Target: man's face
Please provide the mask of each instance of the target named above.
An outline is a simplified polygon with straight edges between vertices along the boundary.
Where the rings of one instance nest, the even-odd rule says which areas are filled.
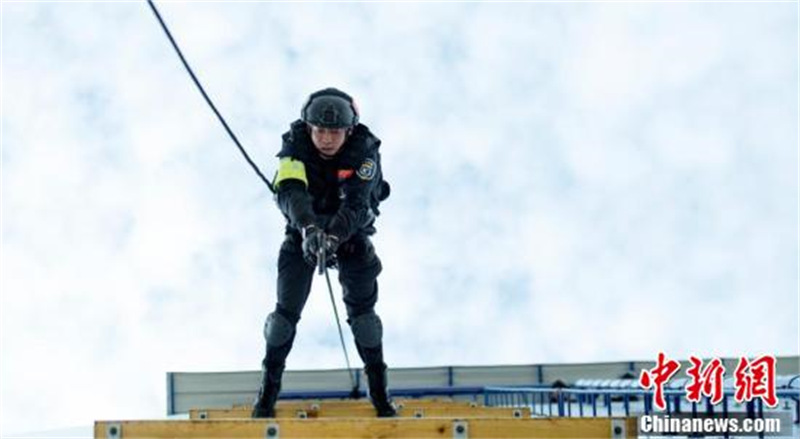
[[[331,158],[337,154],[345,143],[348,129],[346,128],[326,128],[310,125],[311,137],[315,147],[323,158]]]

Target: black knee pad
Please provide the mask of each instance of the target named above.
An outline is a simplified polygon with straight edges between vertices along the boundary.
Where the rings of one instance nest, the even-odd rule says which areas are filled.
[[[295,323],[291,322],[288,318],[277,312],[273,312],[268,315],[264,327],[264,336],[268,345],[271,346],[279,347],[284,345],[292,339],[295,331]]]
[[[383,332],[382,323],[378,315],[373,312],[369,312],[352,318],[349,321],[356,343],[366,348],[374,348],[381,345]]]

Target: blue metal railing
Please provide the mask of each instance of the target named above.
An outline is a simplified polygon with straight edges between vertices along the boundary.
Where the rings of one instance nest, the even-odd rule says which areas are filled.
[[[619,409],[626,416],[633,414],[650,414],[654,412],[652,401],[654,391],[639,389],[586,389],[564,388],[518,387],[485,387],[483,396],[485,406],[529,407],[534,415],[569,417],[576,416],[587,417],[590,409],[593,417],[600,415],[610,416],[619,415]],[[689,406],[692,414],[696,415],[702,411],[708,414],[713,414],[715,410],[709,399],[704,397],[700,402],[682,402],[687,394],[683,389],[664,389],[667,414],[683,413],[685,403]],[[794,424],[800,423],[800,389],[794,388],[776,389],[776,397],[786,405],[794,403]],[[761,399],[756,399],[743,404],[749,417],[763,416],[765,408]],[[731,400],[736,392],[732,389],[724,391],[721,403],[723,416],[727,416],[730,411]],[[637,411],[632,409],[633,402],[637,402]],[[598,410],[598,399],[604,407]],[[618,403],[616,413],[614,403]]]

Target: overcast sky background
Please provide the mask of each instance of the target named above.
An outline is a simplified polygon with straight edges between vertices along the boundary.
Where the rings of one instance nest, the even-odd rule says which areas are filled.
[[[387,362],[395,367],[652,360],[663,350],[672,358],[798,354],[798,8],[795,3],[402,4],[160,3],[161,11],[208,92],[258,165],[271,177],[280,139],[310,91],[337,85],[358,98],[363,120],[382,140],[383,169],[394,190],[382,207],[375,244],[384,262],[378,310],[384,322]],[[2,3],[2,324],[2,430],[4,434],[88,424],[97,419],[164,417],[166,372],[256,370],[263,354],[262,324],[275,299],[276,258],[285,223],[269,193],[246,164],[191,83],[145,2],[126,3]],[[343,360],[324,282],[318,277],[287,366],[291,369],[341,368]]]

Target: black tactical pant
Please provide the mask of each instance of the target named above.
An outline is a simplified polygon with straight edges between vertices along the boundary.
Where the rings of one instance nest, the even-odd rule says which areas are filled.
[[[343,296],[350,325],[354,335],[359,353],[365,365],[383,363],[381,340],[383,335],[380,320],[373,310],[378,298],[378,288],[377,277],[382,269],[381,261],[376,254],[372,243],[368,237],[363,235],[356,235],[341,244],[337,252],[339,280],[343,290]],[[278,262],[277,301],[274,313],[270,315],[265,326],[265,337],[267,341],[267,354],[264,360],[264,367],[282,370],[294,340],[296,326],[309,295],[316,268],[308,263],[304,258],[302,250],[302,237],[297,233],[289,232],[281,247]]]

